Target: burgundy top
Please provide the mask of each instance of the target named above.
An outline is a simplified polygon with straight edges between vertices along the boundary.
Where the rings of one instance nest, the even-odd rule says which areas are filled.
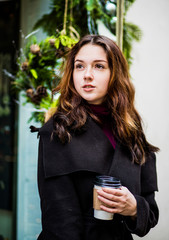
[[[115,150],[116,144],[116,142],[111,129],[111,125],[110,114],[109,110],[104,106],[102,105],[98,105],[90,104],[90,107],[93,113],[93,114],[97,116],[101,122],[100,126],[102,129],[105,135],[107,136],[113,147]]]

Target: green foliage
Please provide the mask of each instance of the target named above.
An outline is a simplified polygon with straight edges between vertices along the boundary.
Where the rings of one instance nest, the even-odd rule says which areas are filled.
[[[116,11],[110,11],[107,7],[108,2],[114,5],[116,9],[116,0],[107,1],[103,0],[74,0],[72,8],[73,14],[72,24],[77,30],[81,36],[88,34],[98,34],[98,28],[97,21],[101,20],[104,24],[110,31],[114,36],[116,33]],[[54,33],[63,29],[63,19],[64,13],[65,1],[61,0],[51,0],[51,12],[42,16],[42,18],[38,20],[33,29],[41,28],[48,34],[50,35]],[[126,21],[126,16],[127,12],[131,6],[136,0],[124,0],[125,6],[124,18],[123,47],[123,51],[126,58],[130,66],[132,62],[132,58],[131,54],[132,46],[133,41],[139,41],[141,38],[141,31],[138,26],[135,25]],[[69,29],[70,21],[71,4],[68,5],[67,30],[69,34],[70,31]]]
[[[31,103],[34,109],[31,117],[29,120],[30,122],[33,118],[37,122],[44,123],[45,116],[45,112],[52,107],[56,107],[58,100],[53,100],[52,89],[56,87],[61,76],[61,67],[64,59],[67,52],[79,39],[71,38],[70,36],[59,33],[59,34],[51,36],[39,42],[37,40],[34,36],[30,38],[23,49],[21,49],[21,53],[17,60],[17,63],[19,68],[16,74],[15,79],[13,82],[13,87],[17,90],[22,93],[25,99],[25,103]]]
[[[131,6],[136,0],[126,0],[124,1],[125,9],[124,16],[123,33],[123,51],[124,55],[128,62],[129,66],[132,64],[132,56],[131,51],[132,53],[132,47],[133,41],[140,41],[142,36],[142,32],[140,28],[136,25],[132,23],[127,22],[126,19],[126,15],[128,11]]]
[[[51,4],[50,6],[51,12],[48,14],[43,15],[36,23],[34,27],[34,29],[42,28],[45,33],[50,36],[57,33],[62,31],[63,27],[64,15],[65,5],[65,1],[63,0],[51,0]],[[72,7],[71,4],[68,4],[68,8],[67,19],[68,19],[67,24],[67,34],[70,35],[69,24],[70,26],[70,21],[72,21],[72,24],[79,34],[83,35],[87,33],[86,25],[87,27],[87,13],[85,8],[84,8],[86,1],[87,0],[73,0]],[[71,18],[71,6],[72,8],[73,14],[73,18]]]
[[[133,64],[132,63],[132,57],[131,53],[132,49],[132,44],[131,44],[134,40],[136,41],[140,41],[140,40],[142,36],[142,32],[139,27],[131,23],[126,23],[125,25],[124,23],[123,34],[124,38],[123,39],[123,51],[124,55],[128,61],[129,65]]]
[[[131,6],[136,0],[126,0],[124,1],[125,9],[125,13],[127,13],[127,12]]]

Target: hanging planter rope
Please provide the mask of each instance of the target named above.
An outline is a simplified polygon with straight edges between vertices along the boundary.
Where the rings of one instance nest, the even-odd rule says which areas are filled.
[[[64,35],[66,35],[66,31],[67,33],[66,28],[67,16],[68,4],[68,0],[65,0],[65,6],[64,15],[64,19],[63,30],[62,30]]]

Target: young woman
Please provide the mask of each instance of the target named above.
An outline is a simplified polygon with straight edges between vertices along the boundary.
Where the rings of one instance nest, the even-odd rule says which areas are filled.
[[[59,85],[55,90],[61,92],[59,105],[54,115],[39,131],[40,136],[38,170],[38,182],[42,214],[42,231],[37,239],[42,240],[126,240],[133,239],[132,234],[144,236],[158,223],[158,208],[154,196],[157,189],[157,181],[155,161],[155,153],[158,149],[147,142],[142,126],[140,117],[134,106],[134,89],[129,77],[127,63],[116,43],[106,37],[97,35],[87,35],[80,40],[71,50],[68,56],[64,74]],[[106,175],[118,178],[122,184],[122,189],[103,188],[98,191],[98,197],[102,204],[100,209],[114,214],[113,220],[102,220],[94,218],[93,211],[93,190],[94,180],[97,175]]]

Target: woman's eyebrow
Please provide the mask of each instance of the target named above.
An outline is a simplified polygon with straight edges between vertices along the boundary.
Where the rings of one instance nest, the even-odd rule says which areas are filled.
[[[104,62],[108,63],[108,61],[100,59],[97,60],[97,59],[92,62]],[[85,61],[80,59],[76,59],[75,62],[77,61],[81,62],[85,62]]]

